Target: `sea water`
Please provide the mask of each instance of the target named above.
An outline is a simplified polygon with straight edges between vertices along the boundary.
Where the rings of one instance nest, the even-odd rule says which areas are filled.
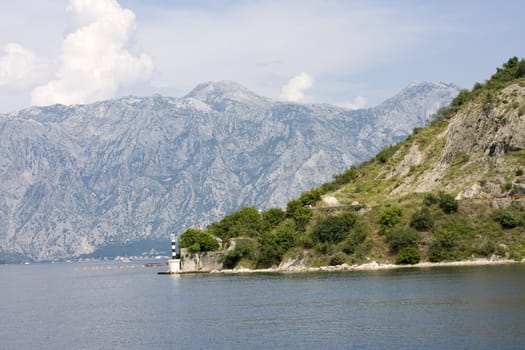
[[[0,349],[286,349],[525,349],[525,265],[435,268],[376,271],[281,274],[191,275],[157,275],[158,268],[145,268],[142,263],[87,263],[13,265],[0,265]]]

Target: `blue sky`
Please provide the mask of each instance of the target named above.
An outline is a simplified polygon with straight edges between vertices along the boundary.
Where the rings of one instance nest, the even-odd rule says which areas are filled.
[[[127,95],[150,95],[156,93],[178,97],[184,95],[200,82],[215,80],[234,80],[260,94],[276,99],[312,103],[325,102],[353,108],[374,106],[394,94],[413,81],[445,81],[469,88],[477,81],[483,81],[511,56],[525,57],[525,20],[525,1],[248,1],[74,0],[19,0],[0,4],[0,112],[8,112],[34,105],[85,103]]]

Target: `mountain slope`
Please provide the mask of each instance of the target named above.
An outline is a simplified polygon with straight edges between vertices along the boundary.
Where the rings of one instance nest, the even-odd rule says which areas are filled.
[[[476,85],[471,91],[463,90],[452,102],[450,107],[441,109],[426,128],[418,128],[405,140],[384,148],[372,158],[335,176],[333,180],[302,194],[287,204],[286,211],[271,209],[259,216],[254,208],[246,208],[210,225],[204,232],[222,238],[225,267],[267,268],[274,267],[302,269],[313,266],[351,264],[375,261],[385,263],[413,264],[422,261],[456,261],[477,258],[523,260],[525,254],[525,61],[512,58],[485,83]]]
[[[521,193],[520,178],[515,176],[516,170],[524,166],[525,132],[525,87],[514,83],[494,94],[499,102],[488,107],[482,96],[466,103],[461,110],[453,113],[453,117],[442,115],[428,127],[424,129],[415,129],[406,142],[393,146],[375,157],[377,164],[368,168],[369,174],[358,179],[350,185],[340,190],[346,192],[339,200],[346,202],[362,199],[372,193],[360,195],[358,189],[362,186],[375,187],[377,194],[381,194],[377,201],[392,197],[397,197],[417,192],[434,192],[439,190],[454,193],[458,199],[477,198],[493,198],[512,190],[517,193]]]
[[[308,105],[270,101],[233,82],[210,82],[198,86],[183,99],[159,96],[122,98],[87,105],[34,107],[15,113],[0,116],[0,246],[5,253],[22,255],[37,260],[77,257],[104,248],[145,242],[141,249],[148,250],[154,240],[165,240],[169,233],[190,226],[208,223],[244,205],[254,205],[260,207],[283,206],[287,200],[307,189],[320,184],[352,164],[363,161],[386,145],[404,138],[414,127],[423,125],[438,108],[449,103],[459,90],[452,84],[414,83],[398,95],[375,108],[352,111],[328,105]]]
[[[474,257],[490,257],[495,254],[501,258],[511,258],[519,260],[525,257],[525,177],[523,173],[525,169],[525,60],[520,60],[522,71],[517,71],[514,58],[507,62],[486,84],[479,84],[471,91],[464,91],[452,102],[453,108],[443,110],[427,128],[414,130],[407,140],[384,150],[371,160],[346,173],[351,180],[335,191],[326,194],[328,198],[337,198],[339,204],[364,203],[371,209],[364,217],[369,231],[371,244],[368,254],[378,260],[409,262],[399,257],[401,252],[392,246],[397,240],[412,234],[413,242],[407,245],[419,249],[418,258],[433,261],[468,259]],[[498,74],[504,71],[512,71],[511,76],[501,80]],[[319,206],[329,206],[321,202]]]

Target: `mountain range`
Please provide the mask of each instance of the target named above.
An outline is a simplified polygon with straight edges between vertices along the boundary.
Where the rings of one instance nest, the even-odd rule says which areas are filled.
[[[10,261],[41,261],[116,254],[123,251],[132,254],[167,245],[169,234],[192,226],[205,225],[243,206],[250,205],[261,209],[285,206],[287,201],[304,191],[329,180],[333,175],[369,158],[388,145],[404,139],[414,128],[424,126],[438,109],[449,104],[460,90],[456,85],[444,83],[413,83],[392,98],[373,108],[352,110],[326,104],[303,104],[275,101],[258,95],[233,81],[202,83],[182,99],[157,95],[146,97],[127,97],[84,105],[33,107],[13,113],[0,115],[0,258]]]

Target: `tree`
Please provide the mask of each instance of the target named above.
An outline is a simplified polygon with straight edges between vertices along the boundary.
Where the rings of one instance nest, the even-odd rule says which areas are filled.
[[[217,250],[220,246],[219,242],[212,236],[207,232],[194,229],[190,228],[185,231],[181,236],[179,241],[182,248],[187,248],[191,252],[204,252]]]
[[[279,224],[276,228],[275,231],[276,242],[283,254],[284,253],[295,246],[299,245],[300,237],[298,233],[297,235],[295,221],[288,219]]]
[[[272,208],[262,213],[262,220],[261,224],[264,229],[266,230],[270,230],[274,228],[285,219],[286,214],[282,209],[278,208]]]
[[[259,239],[259,253],[257,257],[256,268],[267,268],[279,264],[284,253],[283,249],[278,244],[276,235],[272,233],[264,233]]]
[[[212,224],[208,227],[208,231],[212,234],[223,239],[229,239],[229,238],[242,236],[255,237],[260,233],[261,227],[261,219],[258,210],[254,207],[245,207],[225,217],[220,221]]]
[[[267,232],[262,234],[259,238],[259,252],[256,264],[257,268],[267,268],[280,263],[283,256],[288,250],[298,245],[300,241],[300,236],[297,234],[295,221],[291,219],[286,219],[277,226],[273,232]]]
[[[243,257],[253,258],[254,254],[254,243],[250,240],[245,239],[241,239],[236,241],[235,247],[226,255],[223,263],[223,267],[226,268],[231,269],[235,267]]]
[[[417,264],[420,260],[421,256],[419,251],[416,247],[410,246],[409,246],[400,250],[396,256],[396,264]]]
[[[309,221],[312,216],[312,210],[306,206],[299,200],[291,200],[287,205],[286,216],[293,218],[296,222],[297,226],[297,230],[302,232],[305,228]]]

